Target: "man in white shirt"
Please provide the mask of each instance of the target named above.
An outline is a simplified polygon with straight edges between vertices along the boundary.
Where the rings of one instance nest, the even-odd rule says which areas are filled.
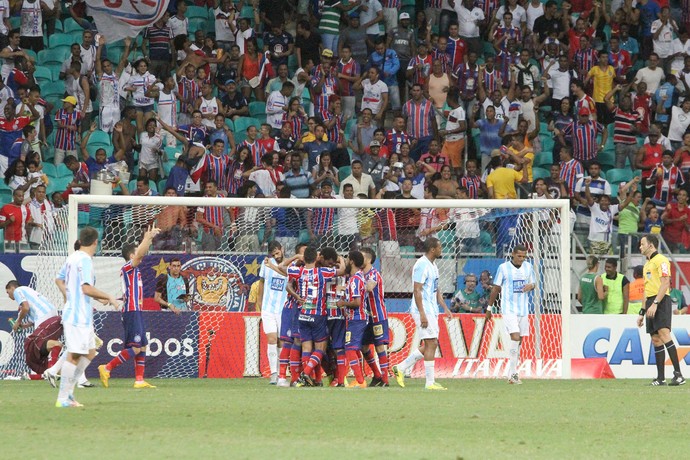
[[[267,100],[266,105],[267,123],[271,125],[273,137],[278,136],[283,122],[283,116],[285,113],[289,98],[294,90],[294,85],[290,80],[283,83],[280,91],[275,91],[271,92]]]
[[[658,67],[660,61],[659,56],[656,52],[650,54],[648,61],[648,66],[639,69],[635,77],[635,84],[642,82],[647,83],[647,93],[654,95],[664,77],[664,73],[662,68]]]
[[[562,99],[570,97],[570,82],[577,78],[569,68],[569,61],[567,55],[561,55],[558,60],[558,65],[553,65],[544,72],[547,76],[547,86],[551,89],[552,97],[552,109],[555,113],[560,110],[560,106]]]
[[[465,40],[468,46],[468,52],[475,52],[479,55],[482,54],[482,43],[480,39],[480,26],[485,20],[485,16],[483,12],[480,8],[476,7],[473,0],[462,0],[462,2],[458,1],[455,2],[455,9],[458,19],[460,37]]]
[[[222,0],[219,7],[214,10],[215,24],[215,36],[217,45],[226,52],[230,52],[231,48],[235,41],[235,35],[237,28],[236,23],[237,11],[234,6],[232,0]]]
[[[388,104],[388,87],[384,82],[379,79],[379,69],[375,67],[371,67],[367,74],[367,78],[356,82],[354,86],[357,90],[362,89],[363,91],[361,106],[361,111],[367,108],[371,110],[378,125],[382,127],[386,108]]]
[[[353,188],[353,192],[354,196],[358,196],[362,194],[368,195],[370,198],[374,198],[376,188],[373,179],[370,175],[363,173],[363,163],[359,160],[354,160],[351,165],[351,174],[341,182],[340,189],[344,190],[346,184],[351,184]]]
[[[379,23],[383,21],[383,9],[381,3],[377,0],[363,0],[359,6],[360,16],[360,27],[365,29],[367,36],[367,49],[369,54],[373,51],[375,39],[380,35]]]
[[[660,18],[652,22],[651,27],[651,31],[652,35],[654,52],[658,54],[663,61],[673,54],[673,43],[672,45],[674,34],[678,34],[678,27],[675,21],[670,18],[670,10],[667,6],[661,9]]]

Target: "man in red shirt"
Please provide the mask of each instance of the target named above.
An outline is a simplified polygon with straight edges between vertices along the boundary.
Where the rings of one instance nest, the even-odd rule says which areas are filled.
[[[19,250],[19,243],[27,243],[26,232],[26,225],[32,222],[28,206],[23,205],[24,195],[24,190],[16,189],[13,193],[13,202],[5,205],[0,209],[0,228],[5,229],[5,242],[10,243],[9,247],[17,251]]]
[[[442,167],[446,165],[450,165],[450,161],[447,155],[440,153],[440,146],[438,140],[435,139],[430,142],[429,147],[429,151],[421,156],[419,161],[423,163],[427,164],[433,167],[436,171],[440,173]]]

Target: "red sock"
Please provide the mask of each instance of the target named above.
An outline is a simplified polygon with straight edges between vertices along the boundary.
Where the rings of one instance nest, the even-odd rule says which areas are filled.
[[[372,371],[375,378],[381,379],[381,372],[377,364],[373,353],[370,348],[366,348],[368,349],[364,353],[364,357],[368,366]]]
[[[311,356],[311,352],[308,352],[302,351],[301,365],[302,369],[301,373],[306,373],[307,365],[309,361]]]
[[[315,368],[314,369],[314,379],[316,383],[322,382],[323,374],[324,373],[323,368],[321,364],[317,364]]]
[[[318,350],[314,350],[311,354],[311,356],[308,361],[304,366],[303,373],[309,376],[314,376],[316,367],[320,365],[323,355],[323,351]],[[303,356],[303,364],[304,362],[304,354]]]
[[[348,349],[346,352],[346,356],[350,366],[352,369],[355,376],[356,380],[360,384],[364,382],[364,378],[361,365],[360,359],[358,355],[358,350],[354,350]]]
[[[290,352],[290,362],[291,382],[297,381],[301,372],[301,363],[300,359],[301,351],[301,347],[293,345],[293,347]]]
[[[381,371],[381,378],[385,384],[389,384],[389,364],[387,351],[385,350],[377,353]]]
[[[131,347],[124,349],[106,365],[106,370],[111,371],[131,358],[136,355]]]
[[[338,384],[343,384],[347,373],[347,368],[346,355],[345,350],[341,349],[336,351],[337,359],[337,372],[336,372]]]
[[[145,362],[145,353],[141,353],[135,356],[135,381],[139,382],[144,380]]]
[[[287,368],[290,362],[290,358],[292,350],[292,343],[284,343],[279,356],[279,378],[285,378],[286,376]]]

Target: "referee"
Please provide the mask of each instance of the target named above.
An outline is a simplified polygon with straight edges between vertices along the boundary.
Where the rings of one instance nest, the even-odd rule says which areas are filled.
[[[670,283],[670,265],[668,259],[657,251],[659,241],[657,236],[650,234],[641,238],[640,245],[640,251],[647,259],[644,268],[644,294],[646,298],[644,308],[640,309],[637,321],[638,327],[642,326],[643,320],[646,315],[646,331],[650,334],[654,347],[657,370],[657,378],[652,381],[651,385],[656,386],[666,385],[665,376],[665,347],[674,367],[674,376],[669,385],[676,386],[685,384],[685,380],[680,371],[678,356],[676,348],[671,336],[672,303],[669,295]]]

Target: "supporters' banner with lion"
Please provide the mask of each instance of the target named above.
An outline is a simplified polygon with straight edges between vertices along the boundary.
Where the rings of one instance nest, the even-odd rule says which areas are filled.
[[[109,44],[127,37],[134,37],[144,28],[152,24],[162,17],[168,6],[169,0],[86,0],[88,7],[89,14],[94,18],[98,31],[106,37]]]

